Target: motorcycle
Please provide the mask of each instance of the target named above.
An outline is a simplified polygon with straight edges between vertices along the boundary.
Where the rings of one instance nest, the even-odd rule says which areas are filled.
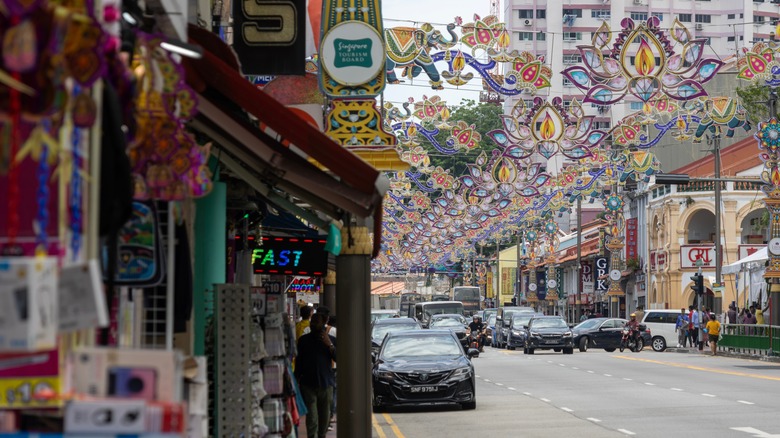
[[[481,337],[480,333],[475,331],[471,331],[469,335],[469,349],[475,349],[479,351],[480,353],[484,351],[483,350],[480,344],[480,337]]]
[[[622,331],[622,336],[619,349],[621,353],[626,348],[634,352],[640,352],[644,346],[644,342],[639,333],[637,333],[636,337],[632,336],[632,332],[631,327],[625,326]]]

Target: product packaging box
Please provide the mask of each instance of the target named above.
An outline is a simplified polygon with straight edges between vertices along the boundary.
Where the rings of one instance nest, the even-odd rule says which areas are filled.
[[[177,403],[182,401],[183,384],[182,357],[180,352],[142,349],[121,349],[87,347],[74,350],[70,355],[68,361],[68,372],[74,393],[97,397],[113,397]]]
[[[55,348],[58,326],[58,271],[56,259],[52,257],[9,257],[0,259],[0,312],[0,352],[11,351],[31,351]]]
[[[74,400],[67,403],[65,408],[64,429],[66,433],[90,433],[113,434],[138,434],[143,433],[147,430],[146,405],[145,400],[113,399],[111,400]]]

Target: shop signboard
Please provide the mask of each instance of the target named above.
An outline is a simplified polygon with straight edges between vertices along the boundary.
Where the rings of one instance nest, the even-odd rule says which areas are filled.
[[[766,245],[762,244],[754,244],[756,245],[748,244],[743,245],[738,245],[738,260],[741,260],[766,247]]]
[[[326,275],[328,255],[324,248],[326,239],[279,237],[262,237],[262,244],[257,246],[252,252],[252,266],[256,274],[285,275],[301,275],[319,277]]]
[[[697,261],[700,263],[701,267],[708,268],[706,267],[715,268],[715,247],[714,243],[709,245],[681,245],[680,254],[681,259],[680,262],[681,269],[698,269]]]
[[[638,247],[637,249],[638,241],[638,218],[631,218],[626,220],[626,260],[635,259],[638,257]]]
[[[580,279],[581,283],[581,291],[584,293],[592,294],[594,290],[593,267],[590,262],[586,261],[581,261],[581,275]]]
[[[609,266],[608,257],[599,256],[595,258],[594,265],[595,277],[594,281],[595,285],[595,291],[599,292],[608,291],[608,282],[607,282],[609,271]]]
[[[303,75],[305,71],[306,44],[305,40],[306,12],[306,0],[240,0],[233,3],[234,34],[233,45],[241,63],[242,73],[249,75]]]
[[[323,67],[336,82],[344,85],[353,86],[364,84],[369,82],[377,76],[385,66],[385,54],[383,38],[375,28],[366,23],[358,21],[345,21],[330,29],[324,36],[320,48],[320,60]]]
[[[0,354],[0,409],[47,408],[60,406],[59,353],[57,349],[32,353],[10,354]]]
[[[650,272],[657,272],[665,270],[667,266],[668,260],[668,253],[664,250],[651,250],[649,256],[649,266]]]

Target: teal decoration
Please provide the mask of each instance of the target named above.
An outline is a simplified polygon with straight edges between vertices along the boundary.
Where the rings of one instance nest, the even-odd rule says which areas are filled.
[[[324,250],[336,256],[338,256],[340,253],[342,245],[342,238],[341,233],[339,228],[332,224],[329,224],[329,231]]]

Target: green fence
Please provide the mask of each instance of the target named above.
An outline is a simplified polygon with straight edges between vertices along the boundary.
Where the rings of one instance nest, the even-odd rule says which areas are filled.
[[[759,355],[776,355],[780,354],[780,327],[776,326],[762,325],[757,325],[723,324],[722,331],[718,344],[719,349],[723,351]]]

